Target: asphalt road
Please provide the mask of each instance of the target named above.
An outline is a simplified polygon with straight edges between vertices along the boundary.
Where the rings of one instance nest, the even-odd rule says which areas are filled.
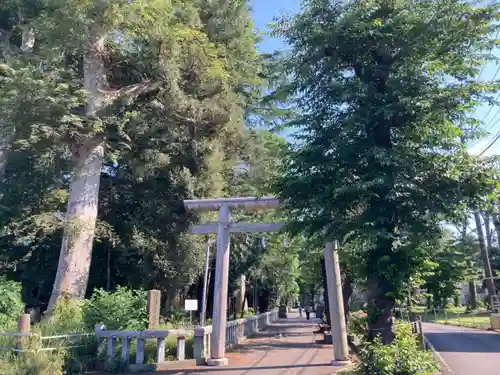
[[[448,365],[449,369],[443,371],[443,374],[450,375],[500,375],[500,333],[475,329],[471,329],[439,324],[424,323],[423,326],[425,336],[431,343],[439,353],[444,361]]]

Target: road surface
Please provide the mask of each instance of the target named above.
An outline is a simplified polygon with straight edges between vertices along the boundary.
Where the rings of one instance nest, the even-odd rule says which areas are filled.
[[[500,333],[489,331],[485,331],[440,324],[424,323],[423,328],[426,337],[439,353],[450,369],[444,370],[442,374],[451,375],[500,375]]]

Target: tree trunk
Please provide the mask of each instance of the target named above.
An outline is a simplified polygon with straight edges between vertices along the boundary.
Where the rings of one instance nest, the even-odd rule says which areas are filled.
[[[54,286],[49,305],[49,312],[57,300],[63,296],[70,298],[84,298],[86,291],[90,269],[92,250],[98,206],[98,195],[103,153],[103,145],[98,145],[89,151],[82,153],[82,157],[74,172],[73,180],[71,184],[66,217],[66,224]]]
[[[494,215],[492,218],[493,224],[495,229],[497,240],[497,247],[500,248],[500,215]]]
[[[388,296],[380,286],[378,278],[370,278],[367,283],[368,289],[368,324],[369,328],[368,337],[370,341],[380,335],[381,341],[384,344],[389,344],[394,340],[393,323],[393,318],[395,305],[395,301],[393,297]]]
[[[473,310],[477,309],[477,296],[475,282],[473,281],[469,281],[468,285],[469,289],[469,307],[472,311]]]
[[[492,249],[492,234],[490,224],[490,216],[485,212],[482,213],[482,214],[485,227],[486,241],[488,252],[488,254],[490,254]]]
[[[344,311],[346,326],[348,326],[349,320],[350,309],[351,299],[353,292],[353,282],[351,278],[347,273],[343,272],[342,273],[342,291],[343,299]]]
[[[325,314],[326,320],[326,324],[331,327],[331,319],[329,307],[328,287],[327,283],[326,270],[325,259],[323,255],[320,260],[322,277],[323,288],[324,292],[323,293],[325,308],[324,312]]]
[[[485,239],[481,221],[480,213],[476,210],[474,213],[475,222],[477,230],[478,240],[481,252],[486,278],[486,282],[488,293],[488,301],[491,301],[492,296],[495,294],[494,283],[492,277],[492,273],[487,245]]]
[[[62,243],[58,267],[48,310],[52,309],[57,300],[63,296],[70,298],[84,298],[88,282],[95,228],[98,210],[98,201],[100,178],[104,155],[104,148],[102,142],[98,139],[88,139],[84,141],[76,140],[71,146],[75,167],[71,183],[66,216],[66,226]],[[93,115],[104,106],[103,92],[108,86],[103,58],[105,54],[105,33],[100,30],[90,30],[87,35],[83,62],[84,72],[84,86],[87,92],[87,103],[86,112],[88,116]]]

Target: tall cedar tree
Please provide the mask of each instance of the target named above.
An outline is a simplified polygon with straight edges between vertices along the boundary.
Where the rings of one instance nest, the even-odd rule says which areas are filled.
[[[223,188],[225,162],[232,159],[233,145],[243,129],[244,108],[248,100],[246,93],[259,83],[260,60],[255,49],[256,41],[246,1],[147,1],[143,2],[115,1],[33,1],[38,7],[37,12],[19,20],[21,2],[9,1],[0,8],[2,20],[10,29],[2,30],[2,101],[12,106],[2,105],[2,135],[16,123],[15,133],[20,135],[19,143],[32,153],[63,149],[61,159],[72,162],[72,168],[56,174],[52,184],[63,190],[70,186],[59,265],[52,295],[52,304],[62,295],[80,298],[85,295],[98,216],[102,175],[109,181],[116,178],[118,184],[106,184],[106,206],[112,201],[116,210],[127,206],[127,212],[133,213],[144,195],[136,189],[131,195],[130,187],[147,189],[148,195],[155,191],[157,195],[148,199],[135,215],[110,215],[108,210],[99,219],[117,219],[105,228],[103,236],[117,231],[125,237],[124,247],[133,242],[145,262],[149,261],[152,284],[165,279],[155,276],[173,268],[171,259],[186,259],[175,255],[190,254],[192,239],[183,240],[183,232],[189,224],[182,208],[182,198],[217,195]],[[48,216],[54,218],[61,208],[53,204],[37,208],[50,211]],[[158,217],[144,220],[142,214],[150,214],[155,204]],[[170,222],[167,231],[156,226],[166,217]],[[23,49],[24,29],[30,41],[29,48]],[[169,196],[164,205],[157,207],[163,193]],[[159,250],[157,254],[144,254],[146,248]],[[180,273],[172,272],[166,277],[169,282]],[[236,26],[228,34],[226,24]],[[108,243],[116,242],[115,238],[108,238]]]
[[[498,89],[498,84],[475,79],[490,50],[499,42],[491,37],[499,30],[500,5],[472,5],[462,0],[362,0],[350,2],[330,0],[308,0],[298,15],[279,21],[274,31],[292,47],[286,62],[291,81],[288,90],[296,99],[301,115],[289,125],[298,128],[298,142],[287,158],[287,168],[275,186],[293,222],[289,227],[297,232],[324,233],[326,239],[336,238],[344,242],[361,241],[357,275],[366,279],[370,338],[380,334],[384,343],[393,341],[392,320],[396,298],[404,291],[406,282],[426,256],[414,245],[437,233],[441,221],[458,213],[467,196],[490,186],[491,178],[473,168],[474,160],[468,157],[463,145],[464,130],[476,127],[479,122],[469,117],[474,107]]]

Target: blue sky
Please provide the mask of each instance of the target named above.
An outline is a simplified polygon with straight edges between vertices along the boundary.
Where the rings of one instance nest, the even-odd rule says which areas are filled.
[[[273,38],[265,34],[268,30],[267,25],[273,21],[273,18],[278,17],[284,12],[289,13],[295,13],[299,11],[300,7],[300,0],[252,0],[253,15],[256,28],[263,34],[263,40],[259,46],[259,50],[263,52],[272,52],[276,50],[285,48],[281,40]],[[500,106],[495,106],[492,108],[489,106],[483,106],[477,109],[474,117],[485,121],[484,129],[491,134],[487,136],[470,146],[470,153],[477,153],[484,149],[500,130]],[[486,65],[479,79],[484,80],[492,80],[497,71],[498,67],[494,62]],[[500,154],[500,139],[485,153],[485,155]],[[500,48],[494,51],[495,55],[500,57]],[[500,80],[500,72],[496,78]]]

